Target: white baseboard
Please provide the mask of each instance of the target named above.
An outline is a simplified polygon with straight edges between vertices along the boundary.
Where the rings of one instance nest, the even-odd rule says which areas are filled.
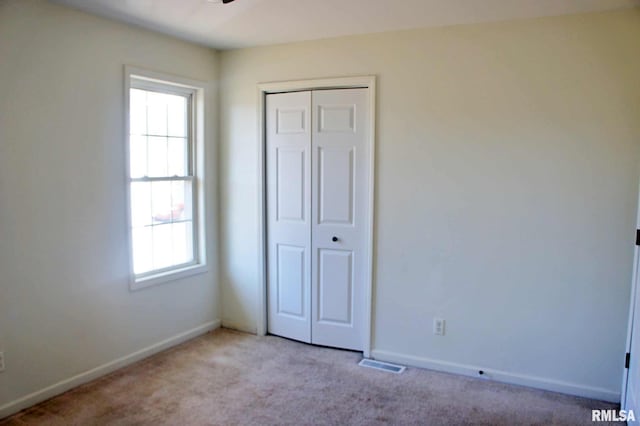
[[[0,419],[8,416],[55,396],[126,366],[198,336],[220,327],[220,320],[214,320],[184,332],[171,337],[162,341],[84,372],[27,395],[4,405],[0,406]]]
[[[434,370],[479,378],[478,371],[482,370],[484,374],[480,377],[485,379],[535,388],[615,403],[620,403],[620,392],[613,391],[603,388],[594,387],[540,377],[519,374],[456,363],[414,356],[374,349],[371,354],[374,359]]]

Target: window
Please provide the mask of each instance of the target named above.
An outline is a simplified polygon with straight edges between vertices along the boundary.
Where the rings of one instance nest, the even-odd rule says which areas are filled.
[[[201,190],[197,167],[196,112],[199,89],[169,82],[129,75],[129,135],[128,139],[129,173],[131,258],[134,280],[133,288],[139,288],[182,276],[185,272],[192,273],[204,264],[203,251],[198,208]]]

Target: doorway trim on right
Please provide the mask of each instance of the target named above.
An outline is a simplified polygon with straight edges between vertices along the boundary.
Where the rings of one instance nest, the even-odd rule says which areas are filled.
[[[258,236],[259,240],[258,261],[258,311],[256,328],[258,335],[266,335],[268,309],[267,298],[266,225],[266,134],[265,130],[266,104],[266,94],[324,89],[368,88],[369,92],[369,126],[370,162],[368,197],[368,215],[369,225],[366,230],[367,245],[364,314],[364,332],[363,353],[364,357],[369,358],[371,354],[374,265],[373,261],[374,243],[375,146],[376,111],[376,75],[357,76],[259,83],[257,86],[258,160],[257,168],[258,172]]]
[[[640,336],[634,336],[634,331],[635,316],[640,314],[640,312],[636,312],[637,300],[640,295],[638,291],[640,276],[640,202],[639,199],[639,208],[636,219],[636,241],[634,246],[633,267],[630,297],[626,342],[624,358],[620,360],[625,362],[623,373],[621,388],[620,403],[622,410],[629,410],[627,402],[629,391],[629,381],[631,369],[631,363],[639,358],[640,354],[632,354],[632,340],[640,338]]]

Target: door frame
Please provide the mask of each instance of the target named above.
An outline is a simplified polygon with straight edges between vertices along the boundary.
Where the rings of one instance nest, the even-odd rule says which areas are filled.
[[[369,187],[367,193],[369,210],[368,215],[369,225],[366,229],[367,251],[365,261],[366,277],[365,281],[364,332],[363,352],[365,357],[370,358],[372,333],[373,270],[374,226],[375,163],[376,97],[376,76],[372,75],[269,82],[257,84],[258,162],[257,166],[258,174],[258,237],[259,241],[258,260],[258,311],[256,328],[258,335],[266,335],[267,327],[268,303],[267,299],[266,218],[266,133],[265,129],[266,121],[266,95],[276,93],[330,89],[368,88],[369,92],[369,134],[370,158]]]
[[[625,356],[626,358],[626,353],[630,353],[632,340],[634,338],[633,333],[633,325],[635,313],[636,298],[638,297],[637,292],[638,282],[637,284],[638,274],[638,250],[637,246],[634,250],[634,254],[632,282],[630,298],[630,302],[628,320],[626,345]],[[629,368],[624,367],[621,394],[621,402],[620,400],[621,409],[627,410],[626,402],[628,386]],[[635,336],[637,339],[639,336]]]
[[[638,202],[638,208],[636,220],[636,244],[634,245],[633,266],[632,278],[630,296],[628,320],[626,341],[625,352],[624,356],[626,357],[626,353],[630,353],[631,361],[638,358],[640,354],[631,354],[631,346],[634,338],[638,339],[640,336],[633,336],[634,332],[633,328],[635,315],[640,315],[640,313],[635,310],[637,298],[640,296],[638,291],[640,276],[640,250],[638,244],[638,233],[640,229],[640,196]],[[630,368],[624,367],[621,388],[621,399],[620,401],[621,409],[628,410],[627,404],[628,382]]]

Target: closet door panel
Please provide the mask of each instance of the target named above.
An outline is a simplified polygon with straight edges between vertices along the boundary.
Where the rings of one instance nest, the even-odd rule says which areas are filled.
[[[369,177],[369,159],[368,110],[369,102],[367,89],[341,89],[337,90],[321,90],[312,92],[313,127],[311,139],[312,155],[311,215],[312,249],[312,270],[311,276],[312,342],[316,344],[358,350],[362,350],[364,343],[364,329],[367,240]]]
[[[266,95],[266,153],[267,247],[268,332],[285,337],[311,343],[311,285],[310,281],[311,263],[311,92],[306,92]]]

